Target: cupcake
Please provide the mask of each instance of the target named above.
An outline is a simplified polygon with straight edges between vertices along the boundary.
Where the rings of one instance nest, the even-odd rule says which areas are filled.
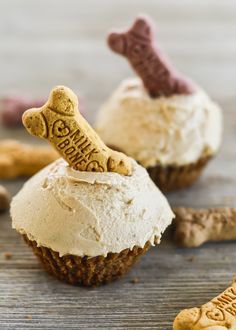
[[[155,43],[154,30],[152,23],[147,17],[138,17],[132,27],[124,33],[110,33],[108,37],[108,44],[112,50],[126,57],[139,77],[124,80],[117,89],[99,110],[95,126],[98,133],[106,144],[115,149],[124,152],[146,168],[154,182],[164,191],[168,191],[188,187],[196,180],[207,163],[217,152],[220,146],[222,131],[222,116],[221,109],[208,96],[201,88],[175,71],[161,51]]]
[[[46,270],[60,280],[75,285],[94,286],[112,281],[125,274],[141,255],[145,253],[151,246],[159,243],[162,234],[174,217],[166,199],[150,178],[146,170],[135,161],[119,152],[109,149],[101,140],[79,113],[76,96],[68,89],[64,87],[57,87],[52,92],[48,101],[42,108],[28,110],[23,117],[23,122],[30,133],[47,139],[61,154],[61,158],[39,172],[26,183],[21,190],[13,199],[11,206],[12,225],[24,238]]]

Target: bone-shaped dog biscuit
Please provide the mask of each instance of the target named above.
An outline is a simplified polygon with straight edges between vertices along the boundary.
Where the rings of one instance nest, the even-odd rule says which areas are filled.
[[[223,207],[221,208],[200,209],[182,208],[178,208],[174,209],[176,216],[174,221],[175,227],[175,239],[177,243],[181,246],[186,247],[196,247],[208,241],[216,241],[231,240],[236,239],[236,208],[231,208]]]
[[[194,308],[184,310],[179,313],[176,318],[173,325],[173,330],[230,330],[228,329],[235,330],[236,328],[236,284],[235,279],[233,284],[217,297],[213,299],[199,308],[196,307]]]
[[[192,94],[196,88],[191,82],[176,72],[162,52],[155,43],[155,38],[153,25],[151,21],[148,17],[140,16],[135,21],[131,28],[127,31],[119,33],[120,32],[113,32],[108,35],[108,44],[112,50],[126,57],[133,68],[142,80],[144,85],[152,97],[157,97],[163,95],[168,96],[174,94]]]
[[[45,102],[45,100],[43,99],[33,99],[21,98],[16,96],[14,97],[7,97],[0,100],[1,110],[1,118],[3,125],[7,126],[8,127],[13,127],[22,126],[22,116],[25,111],[26,110],[33,107],[38,107],[42,106]]]
[[[58,151],[61,155],[69,164],[73,169],[84,171],[109,172],[116,172],[125,175],[131,175],[131,160],[123,154],[112,150],[107,147],[78,111],[78,101],[76,96],[70,89],[63,86],[58,86],[52,90],[48,102],[40,108],[27,110],[23,116],[23,124],[31,134],[48,140]]]
[[[44,167],[59,158],[59,154],[53,149],[47,146],[38,146],[25,144],[20,142],[16,140],[2,140],[0,143],[0,179],[11,179],[16,178],[22,176],[30,176],[36,173]]]

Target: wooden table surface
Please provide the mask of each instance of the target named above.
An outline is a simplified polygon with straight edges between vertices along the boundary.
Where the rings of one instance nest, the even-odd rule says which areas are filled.
[[[177,67],[200,83],[223,108],[225,117],[224,141],[219,156],[212,162],[196,185],[191,189],[168,195],[171,205],[206,206],[236,206],[236,150],[235,146],[236,130],[236,2],[232,0],[221,1],[213,0],[181,0],[177,1],[165,0],[93,0],[42,0],[37,2],[30,0],[0,0],[0,96],[15,94],[30,96],[46,95],[54,85],[65,84],[78,91],[84,100],[88,120],[92,122],[96,111],[99,106],[123,78],[133,74],[125,60],[111,53],[105,45],[105,35],[111,27],[127,26],[132,20],[136,13],[145,12],[153,16],[158,25],[157,38],[166,50]],[[171,236],[165,235],[160,246],[152,249],[130,273],[121,280],[109,285],[95,289],[78,288],[63,284],[52,278],[43,271],[29,249],[12,229],[9,214],[0,215],[0,329],[152,329],[165,330],[172,329],[172,323],[175,316],[181,309],[205,303],[229,285],[236,272],[236,251],[234,242],[214,244],[207,244],[197,249],[179,249],[171,241]],[[23,129],[7,130],[0,126],[0,138],[11,137],[38,143],[34,138],[30,138]],[[22,187],[23,180],[3,182],[13,195]],[[4,256],[5,252],[10,252],[14,255],[9,261]],[[132,283],[133,278],[138,278],[138,283]]]

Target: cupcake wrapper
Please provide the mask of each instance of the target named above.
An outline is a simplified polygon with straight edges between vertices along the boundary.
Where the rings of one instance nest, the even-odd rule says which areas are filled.
[[[24,239],[28,245],[32,248],[34,253],[41,262],[46,271],[60,280],[73,285],[96,286],[110,282],[117,279],[128,271],[131,266],[150,248],[150,242],[147,242],[143,248],[135,246],[132,250],[126,249],[118,253],[110,253],[106,256],[108,257],[100,256],[90,258],[88,257],[80,257],[72,255],[67,255],[60,258],[59,253],[45,247],[37,247],[37,243],[28,239],[27,235],[23,235]]]
[[[168,166],[163,166],[159,165],[152,167],[148,167],[146,168],[151,178],[155,183],[158,187],[160,189],[164,192],[168,192],[186,188],[190,186],[197,180],[201,173],[204,168],[207,164],[214,156],[204,156],[206,157],[201,157],[198,161],[187,165],[177,166],[172,165]],[[121,149],[116,147],[113,145],[108,145],[111,149],[125,153]]]
[[[168,192],[189,187],[197,180],[201,173],[204,168],[209,161],[213,157],[209,156],[200,158],[197,162],[186,165],[178,166],[168,166],[164,167],[159,165],[154,167],[146,168],[149,174],[152,179],[161,190],[165,192]]]

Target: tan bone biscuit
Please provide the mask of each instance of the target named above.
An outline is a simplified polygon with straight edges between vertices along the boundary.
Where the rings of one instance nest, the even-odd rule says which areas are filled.
[[[174,211],[176,215],[175,222],[175,239],[177,243],[181,246],[186,247],[196,247],[208,241],[216,241],[231,240],[236,239],[236,209],[224,207],[224,208],[197,209],[185,208],[175,208]]]
[[[21,143],[15,140],[2,140],[0,143],[0,179],[11,179],[16,178],[20,176],[30,176],[36,173],[44,167],[59,158],[59,154],[51,148],[43,146],[35,146]]]
[[[70,166],[77,170],[103,172],[109,171],[127,175],[131,175],[131,162],[129,158],[123,154],[112,150],[107,147],[78,111],[78,103],[76,95],[70,89],[63,86],[58,86],[52,90],[48,101],[43,107],[36,109],[31,109],[25,112],[23,116],[23,124],[31,134],[48,140],[58,151],[64,159],[68,162]]]
[[[234,279],[232,286],[228,288],[222,293],[218,296],[210,301],[199,308],[195,307],[196,308],[186,309],[179,313],[174,321],[173,330],[230,330],[228,329],[235,330],[236,328],[236,283]]]

